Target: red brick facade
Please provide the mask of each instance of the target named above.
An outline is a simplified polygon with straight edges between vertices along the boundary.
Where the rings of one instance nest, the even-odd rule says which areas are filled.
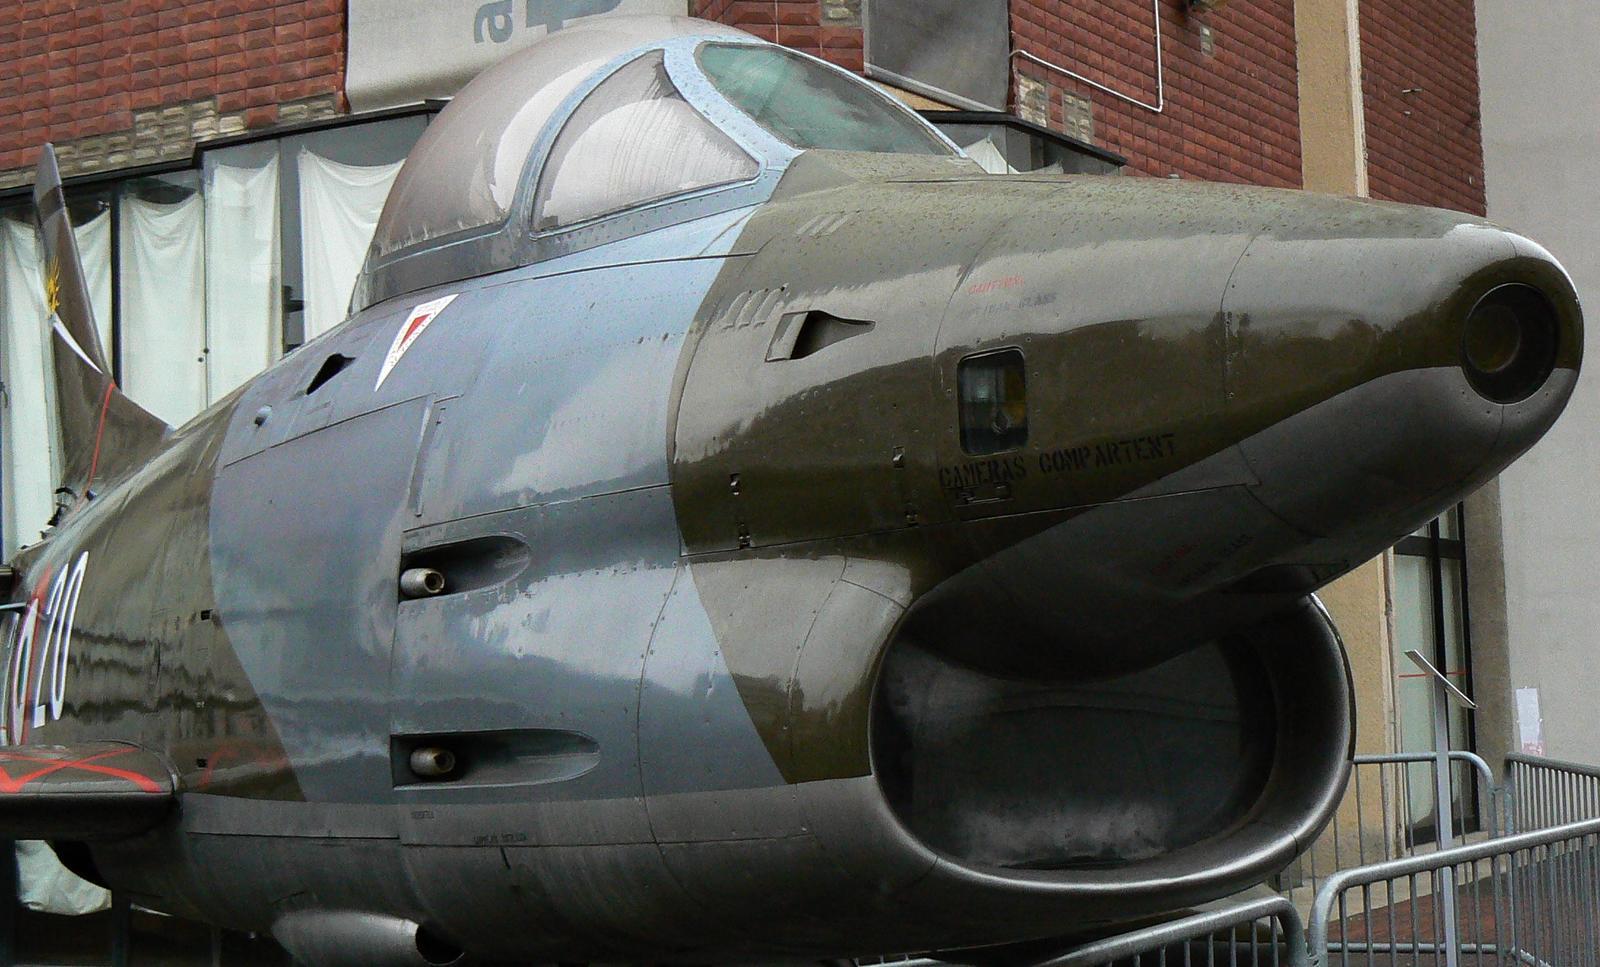
[[[1166,102],[1162,114],[1134,105],[1064,74],[1018,59],[1018,74],[1050,84],[1052,125],[1062,123],[1061,91],[1089,98],[1092,103],[1095,143],[1126,156],[1134,173],[1296,187],[1301,184],[1293,0],[1251,0],[1208,13],[1189,13],[1184,0],[1160,0]],[[1151,0],[1012,0],[1013,46],[1153,106],[1157,101],[1155,28]],[[1203,36],[1203,27],[1211,28],[1209,46]]]
[[[863,33],[860,26],[839,26],[826,23],[822,0],[690,0],[690,11],[693,15],[735,26],[759,36],[822,58],[848,69],[858,71],[863,69]]]
[[[37,144],[132,133],[137,112],[214,101],[216,114],[253,128],[279,121],[279,105],[319,97],[341,101],[346,39],[344,0],[13,0],[0,4],[0,62],[15,81],[0,92],[0,172],[30,167]],[[1189,12],[1187,0],[1159,0],[1165,79],[1165,107],[1159,114],[1050,68],[1016,58],[1012,108],[1021,114],[1021,84],[1043,83],[1052,127],[1082,129],[1086,100],[1095,143],[1127,156],[1131,173],[1287,186],[1301,184],[1293,0],[1239,0],[1214,12]],[[1473,0],[1360,0],[1370,175],[1374,197],[1484,211]],[[1010,0],[1013,46],[1153,106],[1157,102],[1155,28],[1150,0]],[[690,11],[815,54],[850,69],[863,68],[863,37],[857,0],[690,0]],[[108,166],[132,166],[126,154]],[[195,130],[199,141],[220,132]]]
[[[1363,78],[1371,196],[1375,198],[1445,207],[1481,214],[1485,211],[1484,167],[1479,107],[1475,9],[1473,0],[1360,0]]]
[[[342,91],[345,53],[345,0],[152,0],[8,0],[0,6],[0,61],[9,80],[0,94],[0,171],[32,165],[37,146],[46,139],[60,142],[132,130],[135,112],[215,98],[218,114],[244,113],[245,126],[254,127],[277,121],[279,104]]]

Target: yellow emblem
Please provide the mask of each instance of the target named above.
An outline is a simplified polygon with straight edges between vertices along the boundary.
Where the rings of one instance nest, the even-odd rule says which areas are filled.
[[[50,260],[45,281],[45,296],[48,310],[52,315],[57,312],[59,305],[60,283],[60,267],[58,262]]]

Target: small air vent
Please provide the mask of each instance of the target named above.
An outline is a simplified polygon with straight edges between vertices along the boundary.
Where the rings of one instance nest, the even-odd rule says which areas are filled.
[[[354,358],[335,353],[326,359],[308,385],[305,391],[306,395],[310,395],[314,393],[350,364],[354,362]]]
[[[780,319],[766,358],[769,361],[803,359],[839,342],[872,331],[875,325],[870,321],[844,319],[819,310],[786,313]]]
[[[430,571],[436,573],[444,585],[438,590],[419,594],[402,591],[402,597],[426,600],[434,597],[454,595],[506,582],[520,574],[531,560],[531,552],[527,545],[515,537],[504,535],[492,535],[410,550],[404,554],[400,565],[402,576],[413,571]],[[419,574],[413,579],[420,582],[424,577]]]

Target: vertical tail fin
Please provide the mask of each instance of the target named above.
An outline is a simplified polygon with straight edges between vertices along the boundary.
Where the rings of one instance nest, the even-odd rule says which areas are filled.
[[[71,490],[80,500],[87,499],[95,480],[118,476],[154,454],[169,427],[123,394],[114,381],[106,353],[100,345],[93,316],[92,301],[72,229],[53,147],[47,143],[42,150],[33,193],[49,324],[62,463],[61,487]]]

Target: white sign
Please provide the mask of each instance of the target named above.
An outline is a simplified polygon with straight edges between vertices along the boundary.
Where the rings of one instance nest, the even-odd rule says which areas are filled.
[[[688,0],[427,0],[348,0],[348,53],[345,88],[353,111],[362,112],[427,100],[453,97],[466,82],[511,52],[526,47],[547,34],[587,18],[631,14],[688,14]]]
[[[1540,710],[1539,691],[1535,686],[1515,689],[1515,700],[1517,719],[1517,727],[1521,751],[1525,754],[1541,756],[1546,755],[1546,747],[1542,727],[1542,718]]]

